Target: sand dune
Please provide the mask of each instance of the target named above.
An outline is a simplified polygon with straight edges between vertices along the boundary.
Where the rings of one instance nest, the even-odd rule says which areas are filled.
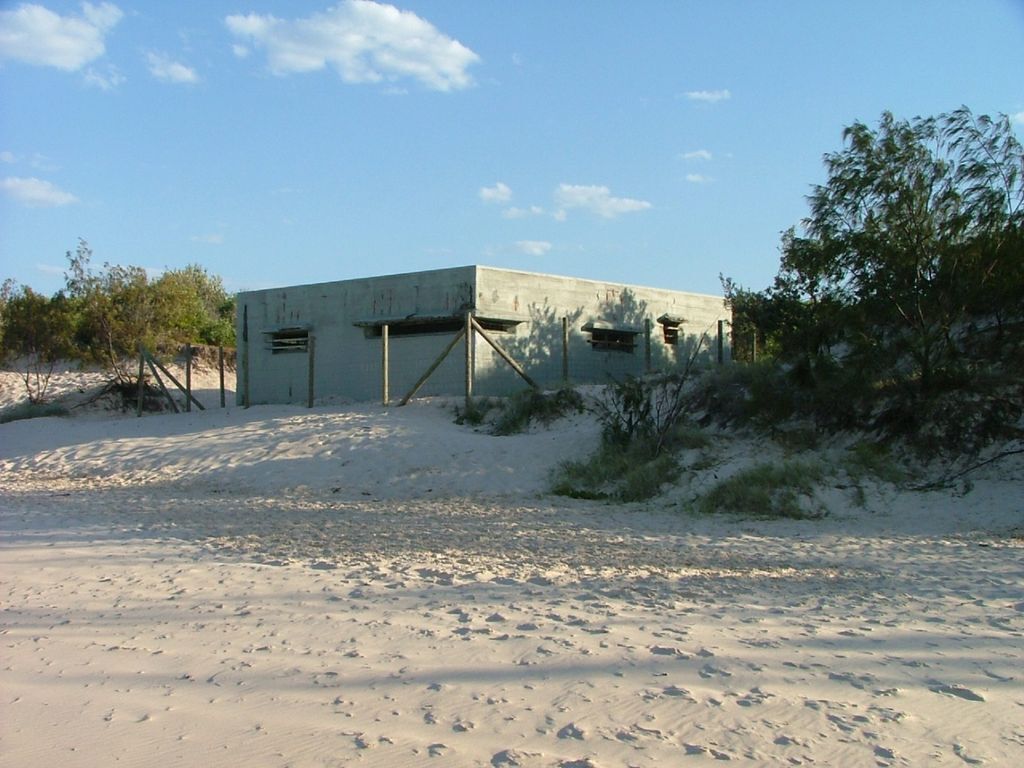
[[[776,521],[693,515],[685,504],[692,487],[675,489],[653,503],[627,505],[566,500],[546,495],[549,471],[560,459],[583,456],[598,434],[592,419],[582,415],[521,436],[499,438],[453,423],[451,403],[425,399],[402,409],[365,405],[212,409],[189,414],[35,419],[0,425],[0,549],[3,661],[0,677],[0,765],[493,766],[660,766],[732,761],[752,765],[1016,765],[1024,751],[1024,466],[1007,460],[975,473],[970,493],[915,493],[872,484],[856,503],[848,489],[825,489],[830,513],[824,519]],[[730,462],[767,454],[759,442],[722,435]]]

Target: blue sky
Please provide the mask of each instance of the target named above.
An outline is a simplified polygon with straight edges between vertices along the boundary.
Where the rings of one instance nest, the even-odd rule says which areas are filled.
[[[766,286],[777,271],[779,234],[805,217],[810,186],[824,181],[822,154],[840,149],[843,127],[858,119],[874,125],[884,109],[906,118],[968,106],[977,113],[1012,115],[1018,135],[1024,134],[1024,0],[693,1],[507,0],[379,3],[320,0],[212,0],[18,3],[0,0],[0,274],[48,294],[63,286],[64,254],[85,237],[96,261],[139,265],[156,272],[198,262],[234,291],[477,263],[716,294],[721,272],[754,289]]]

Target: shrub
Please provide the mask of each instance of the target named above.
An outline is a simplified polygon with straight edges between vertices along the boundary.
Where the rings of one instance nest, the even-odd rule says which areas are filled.
[[[496,402],[490,399],[484,398],[473,399],[471,397],[463,406],[455,405],[455,423],[459,425],[465,425],[478,426],[486,420],[488,413],[496,407],[498,407]]]
[[[517,393],[506,399],[501,405],[492,427],[493,435],[509,435],[523,432],[534,422],[546,425],[571,413],[582,413],[585,409],[583,398],[577,391],[571,388],[565,388],[552,392],[543,392],[532,388]]]
[[[555,494],[574,498],[603,499],[627,502],[645,500],[656,496],[664,483],[674,481],[678,475],[679,468],[676,459],[669,453],[653,455],[648,450],[638,446],[627,449],[613,445],[603,444],[593,456],[586,460],[564,462],[556,471],[552,490]]]
[[[907,474],[905,469],[899,465],[886,443],[865,440],[855,444],[848,449],[842,463],[843,468],[853,481],[858,482],[866,478],[872,478],[891,483],[898,483],[906,479]]]
[[[789,461],[779,464],[761,464],[742,471],[720,482],[707,494],[698,501],[698,510],[704,514],[723,512],[763,518],[798,518],[819,517],[823,515],[823,511],[809,511],[801,503],[801,497],[809,498],[813,494],[815,486],[824,476],[824,470],[817,464],[794,461]]]

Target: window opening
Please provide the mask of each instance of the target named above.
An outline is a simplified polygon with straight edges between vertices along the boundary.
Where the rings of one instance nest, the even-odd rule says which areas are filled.
[[[264,332],[267,336],[269,348],[272,354],[293,353],[301,353],[308,352],[309,338],[309,329],[293,327]]]
[[[678,344],[680,332],[680,327],[684,321],[682,317],[665,314],[658,318],[658,323],[662,325],[664,344],[674,346]]]
[[[632,353],[636,346],[636,338],[640,331],[634,329],[613,327],[588,322],[581,330],[590,334],[588,342],[593,350],[625,352]]]

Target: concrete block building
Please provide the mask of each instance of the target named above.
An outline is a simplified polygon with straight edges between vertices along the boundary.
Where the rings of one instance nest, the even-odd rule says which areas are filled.
[[[668,368],[684,360],[695,350],[709,364],[728,358],[727,310],[722,297],[477,266],[444,269],[245,292],[238,294],[238,380],[236,390],[239,404],[307,402],[325,399],[396,402],[409,395],[506,395],[524,387],[527,379],[543,389],[569,384],[596,383]]]

